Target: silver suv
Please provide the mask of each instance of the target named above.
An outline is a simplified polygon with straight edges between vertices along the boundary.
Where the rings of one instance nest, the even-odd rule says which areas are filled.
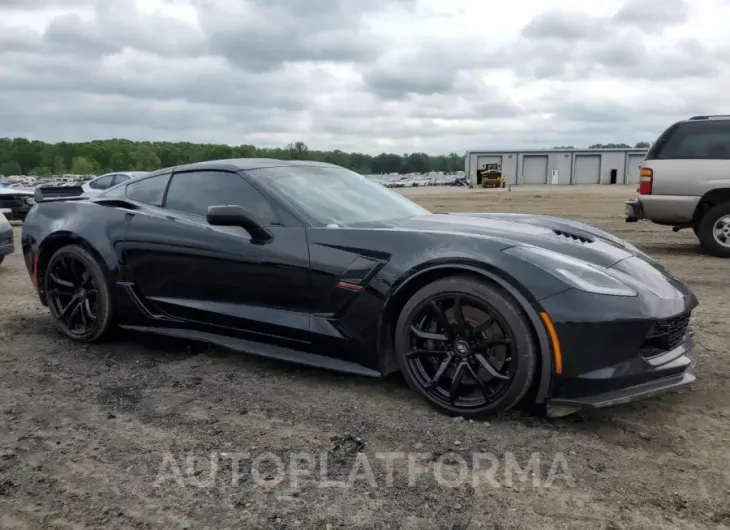
[[[702,245],[711,255],[730,258],[730,115],[693,116],[688,120],[677,122],[663,132],[650,149],[641,165],[639,191],[640,196],[626,201],[626,221],[631,222],[646,219],[657,224],[673,226],[674,231],[691,227]]]

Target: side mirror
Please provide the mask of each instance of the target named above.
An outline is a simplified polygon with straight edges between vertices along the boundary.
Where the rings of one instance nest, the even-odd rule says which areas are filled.
[[[257,217],[250,213],[243,207],[235,205],[222,205],[218,206],[209,206],[206,218],[207,222],[211,225],[216,226],[238,226],[244,228],[251,236],[251,242],[258,244],[264,243],[273,239],[273,234]]]

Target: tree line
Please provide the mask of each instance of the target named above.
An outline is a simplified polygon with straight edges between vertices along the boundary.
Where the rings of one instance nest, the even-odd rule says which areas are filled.
[[[607,149],[611,148],[618,149],[628,149],[632,147],[628,144],[624,143],[613,143],[603,144],[597,143],[599,144],[593,144],[589,146],[589,149]],[[645,141],[640,141],[635,144],[633,148],[645,148],[647,149],[651,147],[651,142]],[[552,149],[577,149],[573,146],[556,146]]]
[[[139,142],[122,139],[99,140],[79,143],[60,142],[50,143],[22,138],[0,138],[0,175],[31,175],[40,177],[69,174],[99,174],[116,171],[147,171],[184,164],[218,159],[255,157],[263,158],[311,160],[333,163],[364,174],[448,172],[462,171],[464,167],[464,155],[454,154],[432,156],[424,153],[397,154],[383,153],[375,156],[361,153],[349,153],[338,150],[329,151],[311,150],[304,142],[293,142],[282,148],[265,148],[248,145],[233,146],[218,144],[198,144],[183,142]],[[631,147],[626,144],[596,144],[590,147]],[[639,142],[635,147],[649,147],[649,142]]]
[[[264,158],[309,160],[333,163],[364,174],[403,173],[426,173],[431,171],[454,172],[464,170],[464,156],[455,154],[433,156],[423,153],[395,154],[385,153],[375,156],[359,153],[347,153],[339,150],[327,151],[310,150],[304,142],[294,142],[282,148],[263,148],[250,145],[231,146],[218,144],[205,144],[161,142],[139,142],[122,139],[99,140],[80,143],[59,142],[54,144],[22,138],[0,138],[0,175],[30,175],[39,177],[68,174],[99,174],[116,171],[147,171],[184,164],[211,160],[233,158]]]

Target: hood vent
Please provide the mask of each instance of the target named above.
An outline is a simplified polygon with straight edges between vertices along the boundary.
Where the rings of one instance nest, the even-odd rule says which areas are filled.
[[[552,231],[559,237],[573,241],[584,244],[592,243],[595,241],[588,237],[578,235],[568,232],[555,229]]]

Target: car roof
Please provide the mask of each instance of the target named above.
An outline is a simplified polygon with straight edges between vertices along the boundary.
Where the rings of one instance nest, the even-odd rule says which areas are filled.
[[[702,122],[717,121],[721,121],[730,120],[730,115],[724,114],[722,115],[702,115],[694,116],[685,120],[681,120],[681,122]]]
[[[331,167],[340,167],[333,164],[322,162],[306,160],[284,160],[260,158],[237,158],[233,159],[227,159],[198,162],[174,167],[174,171],[179,171],[195,169],[211,169],[235,171],[257,169],[273,167],[294,167],[298,166]]]
[[[126,175],[132,177],[136,177],[146,175],[150,172],[144,171],[116,171],[114,172],[110,172],[100,175],[91,180],[95,180],[104,177],[112,175],[119,175],[117,174]]]

